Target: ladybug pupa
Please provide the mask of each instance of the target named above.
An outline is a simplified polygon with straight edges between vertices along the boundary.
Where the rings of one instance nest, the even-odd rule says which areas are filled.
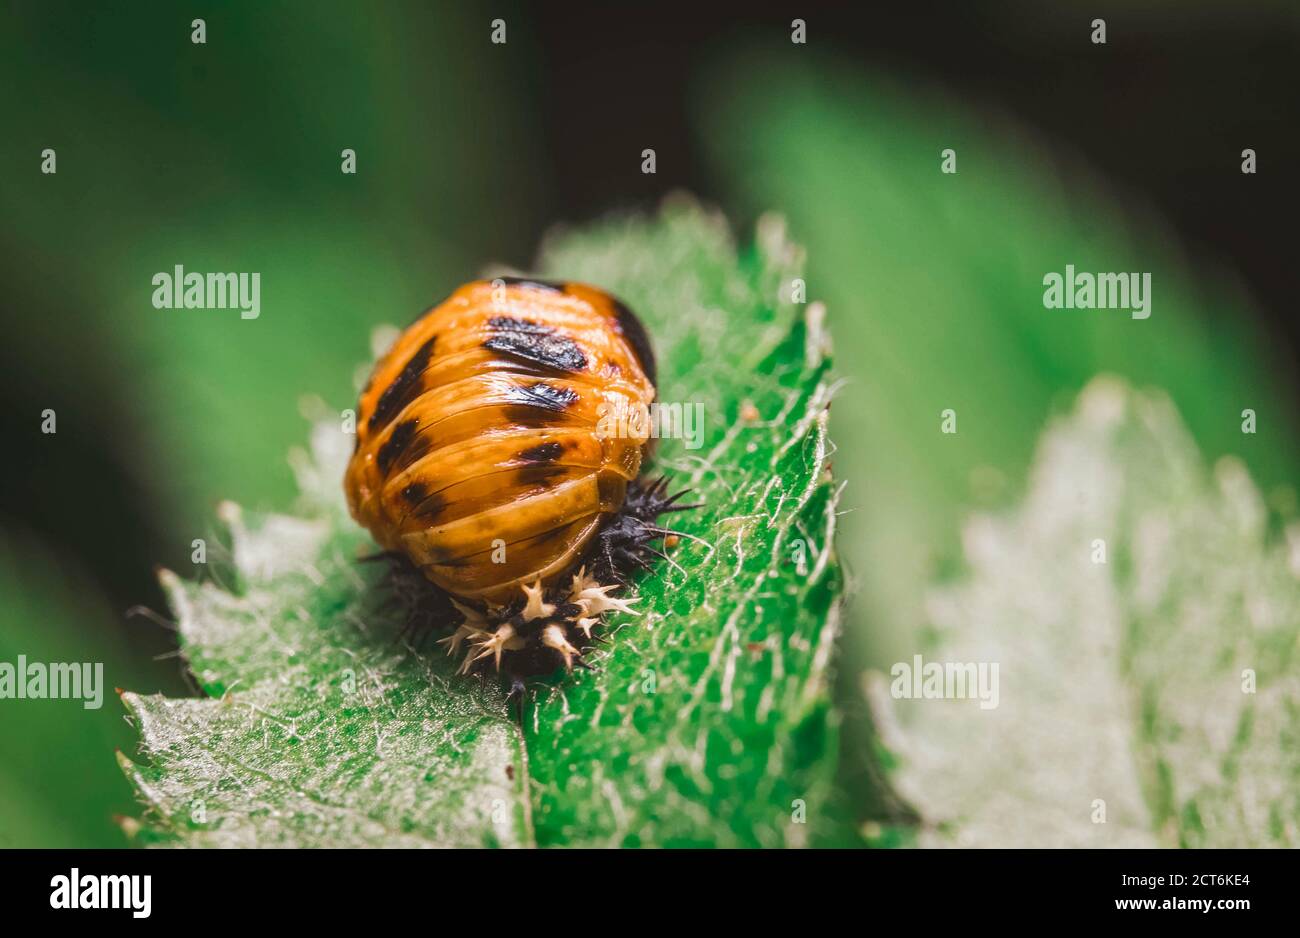
[[[677,533],[656,523],[662,513],[689,508],[668,492],[665,478],[647,482],[639,477],[651,445],[646,421],[609,418],[646,413],[655,396],[655,360],[644,328],[629,308],[608,293],[584,284],[501,278],[468,283],[412,323],[377,363],[358,403],[356,447],[346,471],[345,486],[350,512],[397,563],[416,570],[433,586],[420,602],[449,633],[442,641],[464,672],[498,672],[510,679],[512,694],[523,689],[523,679],[581,665],[609,610],[633,612],[634,599],[620,598],[631,572],[661,553],[652,543]]]

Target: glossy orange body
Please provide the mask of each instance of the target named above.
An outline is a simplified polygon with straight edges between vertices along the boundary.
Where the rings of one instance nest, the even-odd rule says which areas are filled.
[[[604,522],[623,505],[627,486],[640,472],[645,438],[610,431],[609,415],[644,410],[654,400],[653,361],[640,326],[627,308],[601,290],[577,283],[478,281],[466,284],[410,326],[378,363],[360,399],[357,415],[357,445],[344,481],[350,510],[384,548],[404,553],[430,580],[456,597],[498,603],[519,595],[521,584],[553,584],[572,569]]]

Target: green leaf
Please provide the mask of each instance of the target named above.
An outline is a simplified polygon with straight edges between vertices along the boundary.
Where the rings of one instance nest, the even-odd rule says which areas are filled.
[[[0,535],[0,662],[14,668],[22,655],[29,663],[86,662],[102,667],[100,679],[81,688],[84,699],[3,699],[4,727],[0,740],[0,848],[121,848],[124,838],[112,820],[132,806],[132,792],[110,760],[101,756],[133,741],[113,698],[113,687],[150,680],[146,662],[132,658],[120,638],[120,614],[97,590],[93,579],[66,557],[46,550],[34,531],[10,531]],[[68,761],[76,761],[77,771],[69,771]]]
[[[540,688],[518,724],[510,719],[498,687],[452,676],[452,662],[396,643],[403,613],[385,606],[380,572],[355,560],[370,542],[343,513],[340,480],[351,442],[334,418],[316,425],[312,457],[294,460],[305,498],[301,515],[248,518],[231,504],[220,511],[231,532],[232,588],[163,576],[191,668],[211,700],[124,696],[141,730],[146,766],[122,761],[148,807],[149,836],[194,845],[526,844],[797,845],[830,830],[837,725],[827,690],[840,578],[832,550],[836,502],[827,466],[828,344],[817,304],[803,310],[787,298],[803,261],[775,218],[761,221],[755,246],[739,254],[722,218],[677,198],[656,219],[626,218],[550,239],[542,255],[544,273],[597,283],[620,294],[644,319],[658,352],[660,401],[703,406],[702,432],[659,441],[656,471],[666,471],[704,507],[670,517],[685,537],[637,586],[639,615],[611,620],[610,644],[591,659],[599,671],[557,678]]]
[[[30,362],[33,385],[47,387],[46,374],[77,372],[80,392],[58,407],[61,420],[81,422],[87,435],[99,432],[175,541],[187,544],[219,497],[283,509],[294,494],[282,453],[301,431],[294,400],[306,390],[334,399],[348,393],[364,338],[386,315],[405,320],[490,249],[516,256],[529,249],[541,222],[541,174],[511,171],[537,160],[540,119],[514,91],[511,71],[477,52],[486,21],[469,7],[415,5],[383,11],[332,3],[329,14],[309,17],[276,5],[230,7],[211,22],[215,57],[188,43],[188,25],[138,3],[109,19],[73,19],[54,7],[0,10],[1,110],[8,138],[57,148],[58,172],[45,192],[11,185],[0,190],[0,229],[33,249],[5,268],[12,287],[33,307],[24,328],[11,330],[12,362]],[[248,271],[260,275],[260,316],[242,321],[239,311],[154,310],[152,277],[179,264],[189,271]],[[28,154],[4,148],[3,174],[18,173]],[[475,146],[447,146],[448,134],[474,127]],[[357,153],[357,174],[340,171],[344,147]],[[428,224],[431,213],[474,224]],[[252,413],[262,432],[247,432]]]
[[[789,299],[791,281],[802,274],[802,255],[785,240],[783,224],[771,216],[760,221],[755,248],[738,257],[721,218],[705,216],[690,202],[669,203],[658,223],[614,222],[550,242],[543,253],[543,272],[597,282],[615,291],[643,316],[658,345],[660,401],[703,404],[705,432],[698,450],[666,445],[657,467],[691,489],[703,508],[672,517],[673,524],[702,540],[688,541],[641,583],[641,616],[618,631],[597,675],[580,675],[540,696],[525,716],[537,798],[537,839],[543,844],[694,846],[801,846],[812,831],[827,831],[837,742],[827,676],[836,628],[835,601],[841,583],[833,553],[835,499],[827,468],[828,345],[816,303],[805,318]],[[758,419],[745,420],[747,404]]]
[[[1085,389],[1073,414],[1056,422],[1041,441],[1023,504],[1003,514],[975,517],[962,531],[967,577],[930,595],[926,609],[939,632],[926,660],[999,664],[999,705],[983,710],[975,700],[894,699],[890,678],[875,675],[869,688],[885,741],[897,763],[893,782],[921,811],[921,843],[985,846],[1293,846],[1300,842],[1300,808],[1293,783],[1300,771],[1300,690],[1293,673],[1300,628],[1300,526],[1270,531],[1264,502],[1240,461],[1224,457],[1209,473],[1171,402],[1163,394],[1135,392],[1116,378],[1100,378]]]

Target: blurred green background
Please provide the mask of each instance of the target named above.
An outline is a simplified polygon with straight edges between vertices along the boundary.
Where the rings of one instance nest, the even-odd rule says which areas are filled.
[[[105,4],[14,3],[1,14],[0,260],[5,280],[3,437],[10,442],[0,487],[0,660],[104,660],[108,687],[186,692],[171,633],[129,607],[162,608],[154,564],[192,575],[191,540],[210,535],[217,500],[287,509],[294,494],[285,452],[305,438],[304,395],[350,407],[373,325],[404,322],[492,262],[527,268],[544,231],[620,209],[649,207],[681,187],[725,209],[744,239],[761,211],[781,211],[809,253],[809,298],[827,302],[843,386],[833,410],[836,475],[848,481],[841,552],[856,585],[846,624],[839,693],[847,713],[844,794],[859,818],[879,812],[856,676],[861,668],[909,655],[924,624],[923,587],[952,568],[962,513],[1015,497],[1043,422],[1100,370],[1167,389],[1207,455],[1242,455],[1282,521],[1295,515],[1297,425],[1291,247],[1296,183],[1279,170],[1296,156],[1293,60],[1300,22],[1287,4],[1179,5],[1177,24],[1162,4],[986,4],[979,10],[846,11],[833,4],[703,11],[686,4],[614,11],[594,2],[546,12],[521,4]],[[132,806],[110,750],[134,745],[112,693],[100,712],[66,701],[0,701],[0,846],[120,845],[112,817]],[[1070,263],[1080,269],[1152,272],[1153,317],[1141,323],[1117,312],[1045,311],[1041,277]],[[262,316],[245,322],[234,311],[154,310],[151,277],[173,268],[262,273]],[[1109,16],[1108,46],[1087,41],[1092,17]],[[1260,175],[1238,172],[1242,147],[1260,150]],[[790,43],[791,15],[807,18],[808,44]],[[938,433],[943,409],[958,411],[959,434]],[[957,150],[958,174],[940,174],[940,150]],[[1240,433],[1242,408],[1258,412],[1259,433]],[[207,44],[190,43],[191,19],[206,18]],[[44,148],[57,150],[57,175],[38,172]],[[357,151],[357,175],[340,173],[341,149]],[[58,433],[39,432],[44,409],[57,411]],[[494,18],[507,21],[506,44],[489,42]],[[640,172],[645,147],[656,149],[657,174]]]

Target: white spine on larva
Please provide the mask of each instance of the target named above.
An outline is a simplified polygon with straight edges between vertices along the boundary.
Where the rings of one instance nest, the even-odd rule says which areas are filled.
[[[557,617],[560,603],[544,601],[545,591],[540,580],[519,586],[527,599],[516,620],[504,621],[506,607],[491,607],[485,612],[451,598],[451,602],[465,619],[452,635],[439,641],[448,646],[448,655],[455,655],[468,644],[459,674],[469,673],[477,662],[491,659],[499,672],[505,652],[524,650],[530,641],[537,641],[560,654],[567,670],[572,670],[575,661],[582,662],[583,652],[572,642],[568,627],[574,627],[589,642],[592,638],[592,630],[600,625],[604,611],[613,610],[635,614],[630,601],[609,597],[608,592],[619,587],[617,583],[602,585],[582,567],[574,574],[566,602],[578,608],[577,613]],[[530,629],[521,629],[521,622],[532,622],[539,619],[552,621],[542,623],[541,631],[533,636]]]
[[[467,671],[469,666],[474,662],[489,656],[493,657],[496,668],[500,671],[501,657],[507,643],[515,634],[515,628],[508,623],[503,623],[494,632],[487,635],[474,646],[479,653],[471,658],[467,655],[466,662],[461,671]]]
[[[544,629],[542,635],[543,644],[559,652],[563,656],[566,669],[571,671],[573,657],[579,654],[577,649],[569,643],[564,631],[559,625],[551,624]]]
[[[543,602],[543,589],[539,579],[530,587],[526,585],[520,585],[528,600],[522,614],[525,621],[529,621],[550,616],[556,612],[554,604]]]

